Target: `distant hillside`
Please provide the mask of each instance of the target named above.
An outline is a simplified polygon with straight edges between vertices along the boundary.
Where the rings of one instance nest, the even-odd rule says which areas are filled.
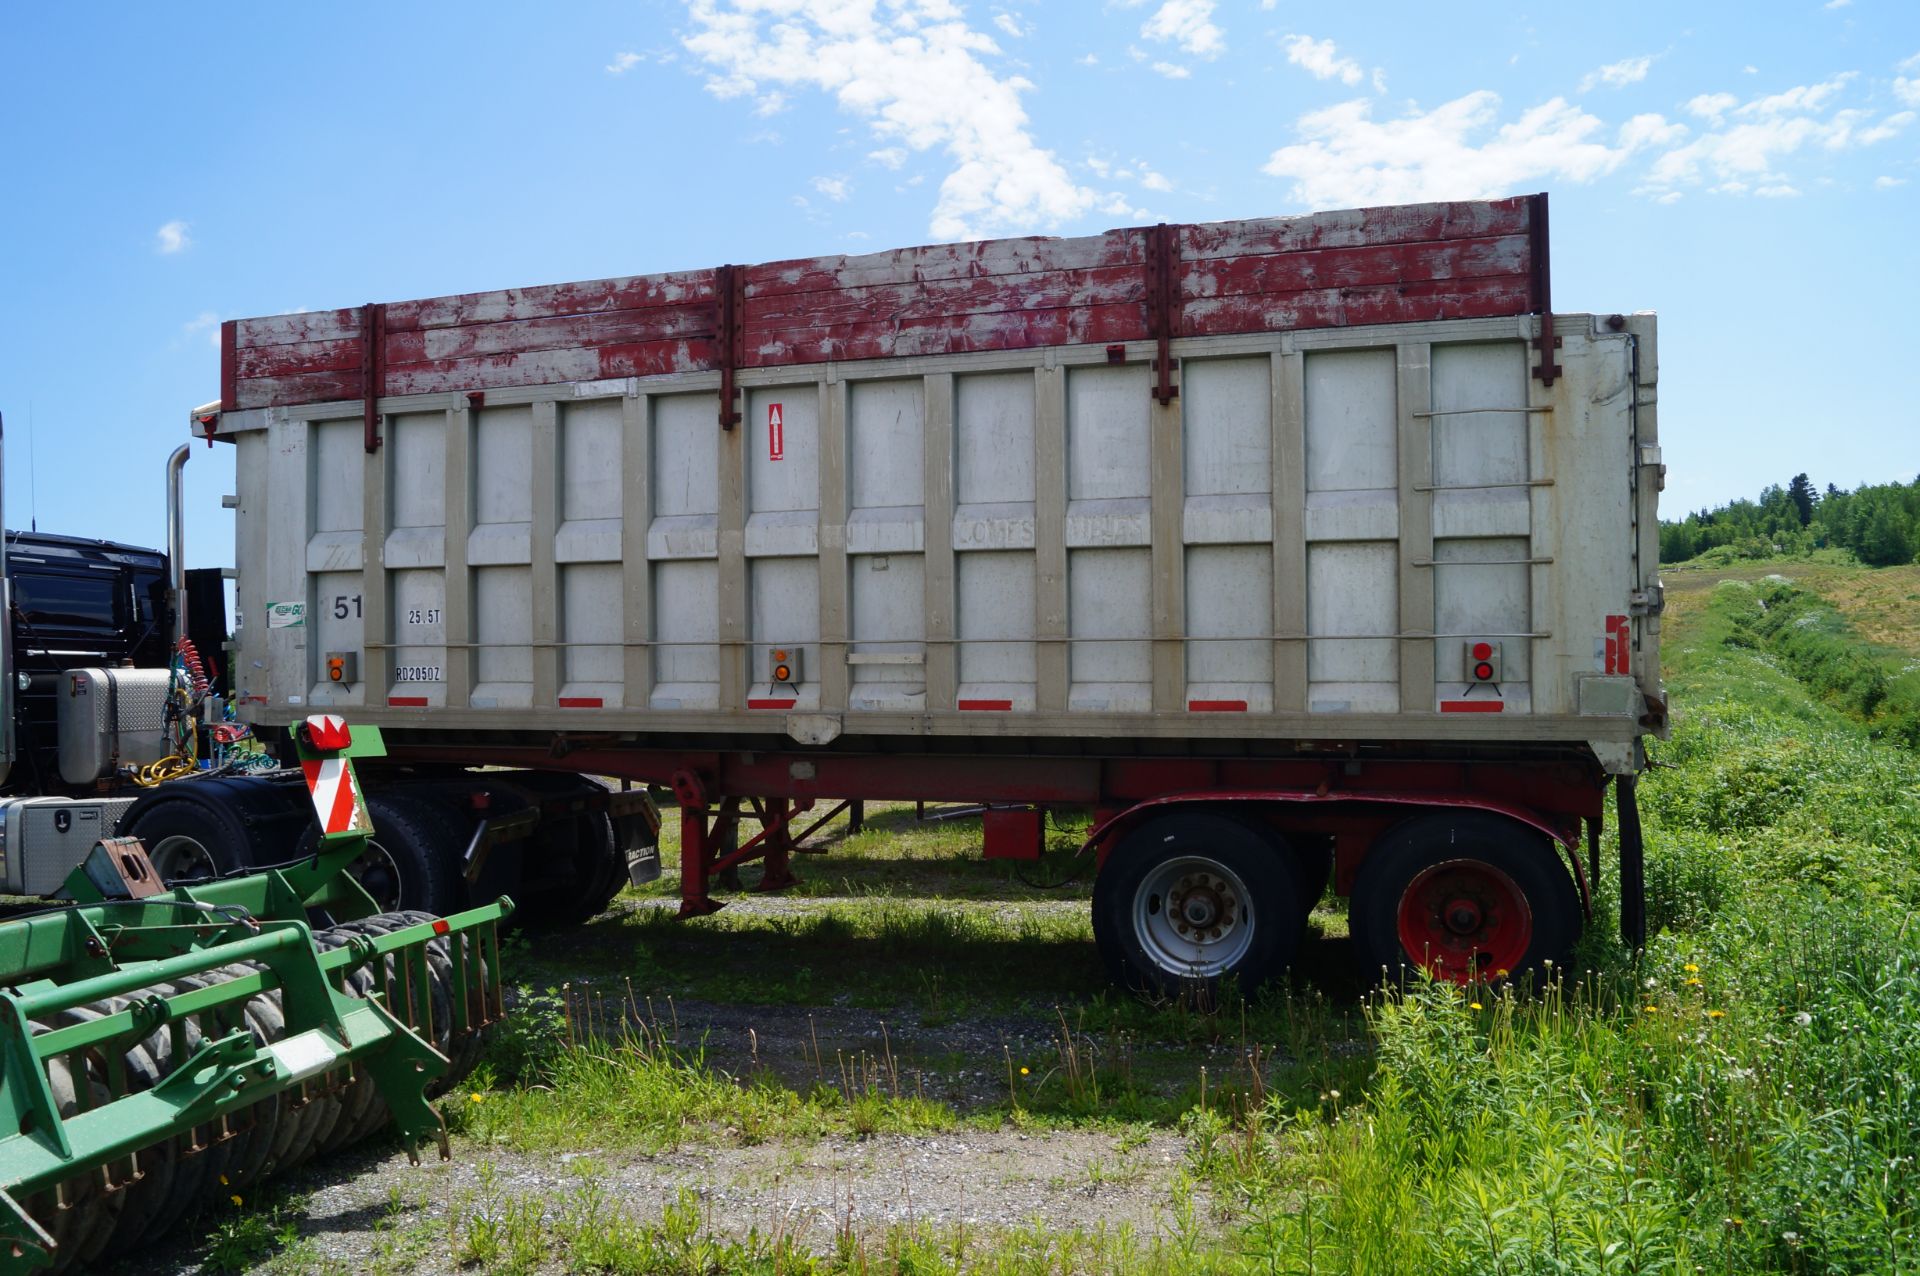
[[[1718,508],[1690,513],[1681,520],[1661,524],[1660,557],[1664,563],[1677,563],[1724,546],[1727,558],[1762,558],[1782,554],[1801,554],[1824,548],[1846,549],[1869,566],[1892,566],[1913,562],[1920,551],[1920,476],[1911,483],[1867,484],[1848,492],[1829,484],[1822,494],[1804,473],[1795,476],[1786,486],[1769,485],[1756,501],[1738,500]]]

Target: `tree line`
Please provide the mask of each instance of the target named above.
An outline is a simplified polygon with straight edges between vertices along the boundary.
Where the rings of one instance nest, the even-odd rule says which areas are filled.
[[[1843,548],[1871,567],[1912,563],[1920,551],[1920,476],[1910,483],[1892,482],[1844,490],[1830,484],[1821,492],[1804,472],[1785,485],[1768,485],[1755,500],[1739,499],[1720,507],[1693,512],[1678,521],[1662,521],[1660,532],[1660,555],[1662,562],[1677,563],[1725,545],[1734,556],[1757,558],[1808,553],[1821,548]]]

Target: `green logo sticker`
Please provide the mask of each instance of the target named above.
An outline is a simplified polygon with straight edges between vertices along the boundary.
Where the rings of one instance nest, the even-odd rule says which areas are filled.
[[[267,605],[267,627],[271,629],[304,626],[304,602],[276,602]]]

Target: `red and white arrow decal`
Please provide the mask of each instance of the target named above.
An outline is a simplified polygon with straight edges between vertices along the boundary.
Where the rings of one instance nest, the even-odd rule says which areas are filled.
[[[317,760],[303,760],[302,766],[322,832],[328,835],[353,831],[358,801],[352,769],[344,757],[331,757]]]

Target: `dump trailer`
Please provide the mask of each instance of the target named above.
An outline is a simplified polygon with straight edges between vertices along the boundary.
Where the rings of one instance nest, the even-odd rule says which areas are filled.
[[[1634,778],[1666,720],[1658,666],[1656,327],[1652,314],[1556,313],[1550,300],[1546,195],[927,247],[618,278],[243,320],[224,325],[221,399],[193,413],[194,437],[236,447],[237,692],[244,721],[271,727],[323,708],[377,723],[409,766],[465,760],[580,770],[671,787],[679,801],[682,914],[712,911],[716,877],[752,859],[767,890],[788,884],[808,831],[852,799],[959,800],[983,805],[985,855],[1035,858],[1049,811],[1091,811],[1095,934],[1117,979],[1158,989],[1265,978],[1286,966],[1325,887],[1350,897],[1354,945],[1367,971],[1420,965],[1452,979],[1516,975],[1566,957],[1592,912],[1607,787],[1621,807],[1620,899],[1629,941],[1643,928]]]
[[[312,836],[303,785],[279,730],[257,730],[237,720],[230,695],[224,571],[184,569],[180,478],[191,449],[177,446],[167,464],[168,548],[161,550],[61,534],[8,531],[0,544],[0,894],[33,897],[55,895],[97,840],[114,836],[138,837],[165,882],[201,881],[284,860]],[[390,769],[372,799],[381,832],[348,869],[383,908],[450,912],[506,891],[525,901],[523,919],[571,923],[601,910],[622,884],[657,875],[658,814],[646,792],[617,792],[588,777],[442,765],[427,771]],[[451,812],[482,811],[487,827],[482,836]]]
[[[261,1180],[393,1124],[413,1151],[424,1137],[449,1154],[444,1126],[429,1099],[460,1081],[477,1059],[484,1028],[502,1016],[498,925],[513,907],[507,898],[448,918],[410,911],[383,913],[347,869],[365,855],[374,830],[351,760],[381,753],[379,731],[320,714],[297,727],[297,747],[311,800],[312,852],[273,869],[168,889],[136,838],[98,841],[65,885],[72,904],[0,923],[0,1111],[0,1273],[79,1270],[139,1250],[183,1217],[211,1202],[250,1197]]]

